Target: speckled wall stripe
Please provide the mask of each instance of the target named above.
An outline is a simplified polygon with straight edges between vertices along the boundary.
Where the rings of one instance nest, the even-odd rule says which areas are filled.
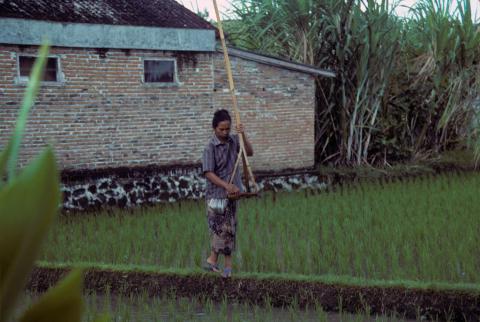
[[[143,177],[139,176],[132,178],[120,178],[114,175],[93,179],[84,178],[83,182],[71,182],[62,184],[63,200],[63,209],[79,211],[107,207],[119,207],[126,208],[134,206],[178,201],[188,199],[203,199],[206,182],[201,172],[193,168],[190,172],[182,169],[177,172],[172,170],[167,173],[145,173]],[[260,190],[287,191],[302,189],[326,189],[326,183],[321,181],[318,176],[311,174],[294,174],[292,175],[264,177],[257,182]]]

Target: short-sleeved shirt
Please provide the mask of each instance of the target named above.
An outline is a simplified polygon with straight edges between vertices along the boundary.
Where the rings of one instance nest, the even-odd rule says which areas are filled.
[[[203,153],[202,164],[203,173],[212,172],[224,181],[229,182],[231,175],[233,171],[240,147],[238,135],[230,135],[226,143],[222,143],[217,137],[216,135],[213,135],[206,146]],[[219,198],[226,198],[227,194],[225,189],[216,185],[207,179],[206,193],[205,195],[206,199]],[[235,185],[242,191],[243,191],[240,172],[240,165],[239,163],[232,183]]]

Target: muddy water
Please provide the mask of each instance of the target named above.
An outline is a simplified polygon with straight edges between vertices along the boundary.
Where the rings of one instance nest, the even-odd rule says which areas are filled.
[[[95,294],[86,297],[87,307],[86,321],[92,321],[94,316],[102,312],[108,312],[113,321],[221,321],[252,321],[273,322],[302,321],[308,322],[319,321],[337,322],[356,321],[416,321],[386,316],[372,316],[365,314],[333,313],[325,312],[320,308],[316,309],[302,310],[295,308],[280,308],[252,306],[244,304],[222,302],[216,303],[205,301],[186,299],[179,299],[175,300],[143,297],[132,297],[132,298]]]
[[[239,321],[280,322],[294,321],[311,322],[348,322],[353,321],[364,322],[383,321],[387,322],[414,321],[397,317],[385,316],[373,316],[363,313],[358,314],[325,312],[321,308],[304,310],[296,308],[274,308],[268,305],[263,307],[244,304],[223,302],[219,303],[214,303],[197,299],[186,299],[150,298],[146,296],[135,296],[129,297],[99,294],[88,294],[84,296],[85,302],[85,312],[82,320],[86,322],[94,321],[100,315],[106,313],[110,316],[110,322],[145,322],[168,321],[209,321],[233,322]],[[14,315],[14,321],[18,320],[24,310],[40,296],[37,294],[27,293]]]

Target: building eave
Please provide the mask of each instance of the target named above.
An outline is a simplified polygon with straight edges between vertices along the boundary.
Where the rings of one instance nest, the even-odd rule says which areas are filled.
[[[227,48],[229,55],[237,57],[244,59],[253,61],[268,65],[282,68],[300,72],[310,74],[315,76],[332,77],[336,77],[335,72],[328,70],[317,68],[313,66],[294,62],[287,61],[282,59],[256,53],[232,47]],[[217,47],[217,52],[223,53],[223,49],[221,47]]]
[[[65,23],[12,18],[0,18],[0,43],[24,45],[40,45],[46,37],[52,46],[91,48],[134,49],[211,52],[215,51],[215,30],[201,29],[169,28],[117,25],[74,23]]]

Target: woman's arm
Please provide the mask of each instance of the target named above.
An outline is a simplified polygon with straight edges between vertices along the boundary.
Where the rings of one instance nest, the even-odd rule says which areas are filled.
[[[238,187],[225,181],[220,178],[213,172],[210,171],[205,173],[205,177],[213,183],[218,186],[223,188],[228,192],[226,193],[235,195],[239,193],[240,191]]]
[[[242,135],[244,143],[245,149],[247,156],[253,156],[253,148],[244,131],[245,130],[243,124],[241,124],[241,123],[237,125],[236,129],[240,136],[241,135]]]

